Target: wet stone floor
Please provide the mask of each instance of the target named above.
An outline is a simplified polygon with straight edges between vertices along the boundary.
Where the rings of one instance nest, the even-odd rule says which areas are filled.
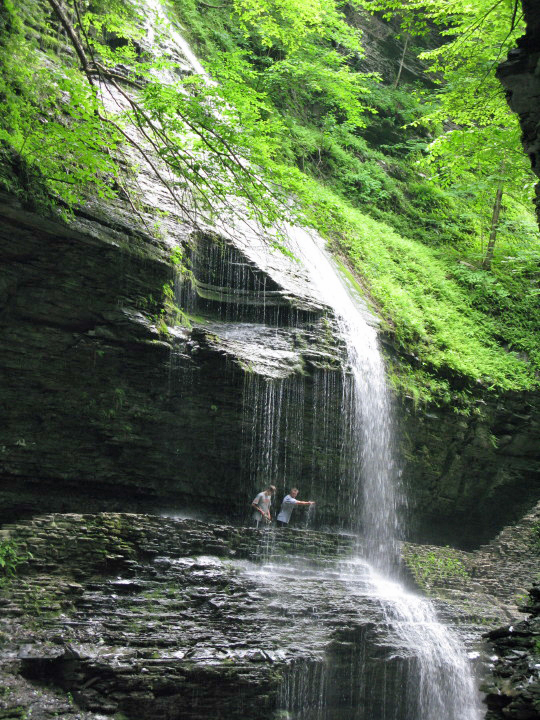
[[[353,569],[354,539],[345,535],[295,530],[267,532],[149,516],[117,514],[44,516],[6,528],[1,532],[31,556],[0,590],[0,719],[17,718],[83,720],[180,720],[290,718],[321,720],[411,720],[390,709],[375,718],[368,707],[379,707],[390,689],[406,684],[416,662],[371,593],[360,562]]]

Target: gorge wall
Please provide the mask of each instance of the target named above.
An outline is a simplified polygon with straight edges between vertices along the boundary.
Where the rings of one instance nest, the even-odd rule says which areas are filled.
[[[2,195],[2,380],[0,392],[4,418],[0,442],[2,521],[43,510],[111,509],[186,512],[244,519],[253,492],[272,479],[282,492],[293,482],[318,501],[318,524],[340,524],[340,504],[346,496],[340,426],[342,380],[340,343],[333,333],[333,322],[294,263],[271,251],[259,256],[259,266],[228,240],[210,241],[178,223],[168,222],[157,237],[139,229],[123,208],[88,207],[69,226],[31,212],[11,197]],[[531,397],[479,397],[469,419],[447,410],[415,410],[404,401],[400,412],[405,473],[418,538],[470,545],[482,541],[537,500],[540,480],[538,449],[534,442],[538,429],[538,401]],[[170,259],[173,248],[179,246],[190,259],[192,281],[182,281]],[[166,307],[164,288],[177,282],[177,299],[189,315],[189,326]],[[267,465],[256,459],[271,455],[274,459]],[[436,537],[428,528],[435,519]]]
[[[532,0],[521,0],[526,24],[526,33],[518,42],[518,47],[510,52],[506,61],[500,64],[498,68],[498,76],[506,90],[509,104],[513,111],[518,115],[523,134],[522,139],[524,150],[530,158],[533,171],[540,177],[540,104],[539,100],[540,92],[540,80],[538,72],[540,57],[540,20],[537,4]],[[537,214],[540,219],[540,208],[538,204],[538,195],[540,191],[537,184]]]
[[[292,483],[317,501],[317,524],[340,525],[347,500],[346,461],[342,439],[342,348],[330,313],[319,300],[298,265],[241,228],[199,231],[182,220],[154,176],[140,169],[138,180],[148,201],[141,216],[121,200],[107,204],[90,201],[67,223],[33,209],[26,196],[1,195],[0,354],[2,425],[0,431],[0,522],[41,511],[126,510],[190,513],[244,520],[254,492],[270,480],[283,492]],[[497,396],[479,388],[473,393],[468,414],[456,414],[453,408],[415,408],[407,398],[397,398],[404,481],[409,492],[411,537],[469,547],[489,539],[506,523],[516,519],[536,502],[540,488],[540,451],[537,446],[539,405],[534,395]],[[366,28],[367,70],[400,55],[399,46],[382,23],[374,18]],[[16,162],[2,154],[2,176],[21,174]],[[404,72],[415,78],[422,69],[408,60]]]

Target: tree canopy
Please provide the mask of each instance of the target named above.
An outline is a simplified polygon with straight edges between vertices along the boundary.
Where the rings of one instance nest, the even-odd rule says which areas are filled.
[[[146,210],[144,193],[137,187],[138,167],[146,164],[166,189],[180,216],[197,225],[244,218],[278,237],[280,223],[293,220],[314,226],[337,247],[360,274],[398,344],[411,357],[420,355],[422,383],[449,397],[436,374],[442,366],[501,387],[530,386],[539,363],[537,270],[540,247],[530,200],[534,180],[520,147],[517,120],[509,111],[494,70],[523,29],[519,6],[512,0],[399,0],[195,0],[171,0],[166,9],[156,0],[143,5],[119,0],[5,0],[0,10],[0,90],[4,111],[0,118],[0,151],[8,150],[36,172],[50,197],[65,214],[91,197],[126,199],[144,221]],[[373,47],[368,14],[386,24],[393,55],[392,71],[375,65],[363,45]],[[174,48],[179,27],[205,65],[203,72],[192,72]],[[0,174],[4,188],[15,181]],[[490,245],[495,227],[498,246]]]
[[[173,29],[165,15],[156,14],[158,34],[148,48],[147,8],[117,1],[104,3],[73,0],[6,0],[0,50],[2,65],[0,88],[7,107],[0,128],[0,139],[14,147],[25,159],[38,165],[50,190],[68,206],[81,201],[89,189],[106,198],[119,189],[128,193],[129,182],[122,178],[121,168],[134,158],[150,164],[186,217],[194,221],[211,221],[217,212],[253,216],[263,228],[297,215],[289,201],[291,193],[309,201],[309,185],[295,167],[283,162],[284,123],[267,95],[278,87],[284,102],[302,103],[302,88],[315,88],[322,98],[327,123],[334,113],[343,115],[352,126],[362,124],[362,76],[349,70],[346,53],[361,53],[358,35],[347,23],[334,0],[289,0],[264,4],[250,0],[239,0],[230,6],[240,34],[256,42],[262,53],[256,60],[263,63],[263,52],[276,59],[259,68],[240,46],[230,53],[213,55],[211,70],[216,83],[201,74],[184,74],[178,62],[155,48],[169,43]],[[106,94],[112,85],[124,101],[115,108]]]

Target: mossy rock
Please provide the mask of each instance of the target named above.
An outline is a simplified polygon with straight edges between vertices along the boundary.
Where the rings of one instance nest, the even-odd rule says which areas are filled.
[[[31,164],[4,141],[0,141],[0,189],[15,195],[24,208],[46,216],[52,216],[54,212],[54,204],[46,188],[44,179],[39,169]]]

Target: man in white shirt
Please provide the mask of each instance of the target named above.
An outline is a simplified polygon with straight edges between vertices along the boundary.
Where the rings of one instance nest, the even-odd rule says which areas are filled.
[[[293,511],[296,505],[310,505],[314,504],[314,501],[300,501],[295,498],[299,492],[297,488],[292,488],[289,493],[283,500],[280,511],[277,517],[277,523],[278,527],[284,527],[288,525]]]
[[[272,498],[276,491],[276,486],[270,485],[256,496],[252,503],[252,507],[254,508],[253,516],[252,516],[256,526],[258,528],[261,522],[269,523],[271,520],[271,515],[270,510]]]

